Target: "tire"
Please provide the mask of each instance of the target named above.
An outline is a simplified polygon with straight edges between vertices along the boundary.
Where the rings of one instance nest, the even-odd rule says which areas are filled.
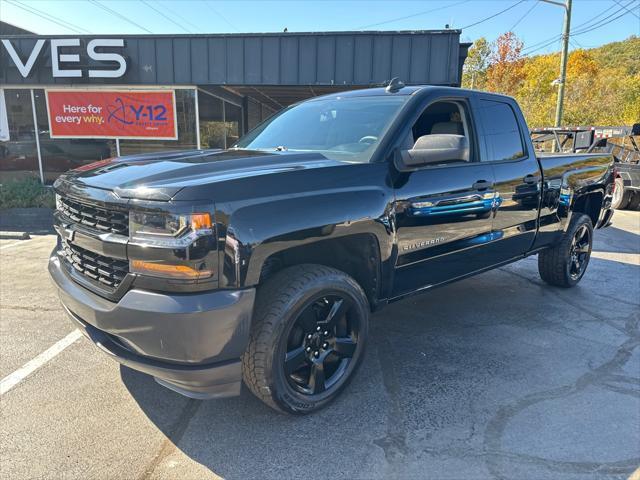
[[[308,414],[323,408],[338,396],[353,376],[363,357],[368,332],[369,306],[367,298],[359,284],[344,272],[320,265],[305,264],[287,268],[277,273],[258,289],[249,345],[243,357],[243,380],[255,396],[277,411],[296,414]]]
[[[554,246],[541,252],[538,256],[538,267],[541,278],[550,285],[566,288],[575,286],[581,279],[586,271],[590,257],[592,247],[593,229],[591,219],[586,215],[579,213],[574,213],[567,231],[563,236],[560,242]]]
[[[622,178],[619,177],[615,179],[615,188],[612,200],[612,208],[617,209],[623,209],[627,208],[634,195],[632,191],[624,188],[624,182]]]
[[[636,191],[634,192],[628,191],[633,194],[632,195],[628,205],[628,208],[632,210],[639,210],[640,208],[640,191]]]

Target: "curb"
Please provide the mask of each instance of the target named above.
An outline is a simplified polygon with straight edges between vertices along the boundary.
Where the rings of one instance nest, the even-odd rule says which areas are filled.
[[[0,210],[0,238],[16,238],[21,239],[28,238],[29,234],[47,234],[54,233],[53,224],[53,214],[54,210],[49,208],[13,208]]]

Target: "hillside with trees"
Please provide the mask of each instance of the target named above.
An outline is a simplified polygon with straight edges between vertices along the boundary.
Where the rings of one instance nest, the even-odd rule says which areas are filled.
[[[625,40],[590,49],[578,49],[571,51],[568,62],[563,121],[563,125],[629,125],[640,121],[640,37],[632,36]],[[484,38],[477,39],[470,49],[463,76],[463,87],[503,93],[514,97],[518,100],[531,127],[551,126],[554,122],[558,88],[553,81],[559,78],[560,53],[530,56],[524,55],[525,45],[513,32],[507,32],[490,43]]]

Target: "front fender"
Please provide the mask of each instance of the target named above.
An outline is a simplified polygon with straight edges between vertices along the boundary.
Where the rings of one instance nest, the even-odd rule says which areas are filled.
[[[220,217],[228,219],[227,224],[220,227],[220,262],[222,273],[220,280],[222,288],[239,288],[257,285],[265,263],[269,257],[286,250],[323,241],[364,234],[373,235],[378,243],[380,261],[384,262],[390,258],[392,250],[392,235],[389,218],[392,192],[380,187],[357,187],[327,192],[313,192],[306,194],[246,202],[242,205],[220,204]]]

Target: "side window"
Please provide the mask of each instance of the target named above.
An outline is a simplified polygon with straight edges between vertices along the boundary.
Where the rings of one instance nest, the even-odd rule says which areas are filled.
[[[484,137],[487,148],[487,156],[486,161],[514,160],[524,157],[525,151],[518,122],[513,109],[507,104],[502,102],[486,100],[480,100],[480,117],[482,122],[484,133]]]
[[[469,149],[471,145],[471,138],[465,106],[461,103],[450,101],[440,101],[429,105],[423,112],[408,133],[403,143],[403,148],[412,149],[420,149],[421,145],[435,143],[430,141],[429,137],[436,137],[441,142],[447,143],[446,137],[462,137],[468,146],[467,151],[466,158],[459,159],[458,162],[469,162],[472,157],[469,153]]]

